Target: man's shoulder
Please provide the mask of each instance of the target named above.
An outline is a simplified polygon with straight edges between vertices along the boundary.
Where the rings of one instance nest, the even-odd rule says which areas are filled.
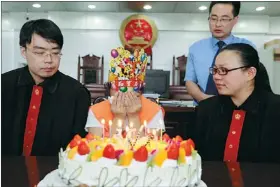
[[[243,43],[251,45],[251,46],[255,47],[255,45],[249,40],[245,38],[234,36],[233,44],[234,43]]]
[[[23,71],[24,68],[18,68],[4,73],[3,72],[2,77],[10,77],[18,75],[21,71]]]
[[[277,106],[280,107],[280,95],[272,93],[273,92],[263,91],[264,94],[262,94],[262,97],[266,98],[268,102],[269,105]]]
[[[208,46],[211,41],[211,37],[207,37],[209,38],[205,38],[197,41],[190,46],[190,50],[201,50],[201,47]]]
[[[77,80],[70,76],[63,73],[59,71],[58,73],[60,74],[61,80],[62,82],[68,86],[83,87],[83,85]]]
[[[8,72],[6,72],[1,75],[2,83],[2,84],[6,84],[4,83],[9,82],[9,84],[16,80],[17,80],[17,78],[23,70],[25,68],[17,68],[19,69],[15,69]]]
[[[58,73],[60,74],[61,79],[60,83],[63,87],[63,90],[82,91],[88,92],[89,93],[88,89],[82,84],[77,80],[72,77],[69,76],[64,74],[63,73],[59,71]]]

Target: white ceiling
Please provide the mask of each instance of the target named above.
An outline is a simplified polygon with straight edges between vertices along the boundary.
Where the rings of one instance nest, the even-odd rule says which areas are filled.
[[[202,5],[209,7],[210,2],[147,2],[137,2],[133,1],[125,2],[39,2],[35,2],[37,3],[41,4],[41,8],[33,8],[32,5],[34,2],[17,2],[2,2],[2,12],[26,12],[28,9],[28,12],[37,12],[60,11],[83,12],[139,12],[162,13],[201,13],[202,11],[198,10],[198,7]],[[241,14],[250,15],[259,15],[280,16],[280,2],[264,2],[242,2],[241,7]],[[142,6],[146,4],[150,4],[153,8],[150,10],[143,10]],[[266,8],[264,11],[258,12],[254,9],[259,6],[265,6]],[[92,4],[96,5],[96,8],[92,10],[88,8],[88,4]],[[203,12],[209,12],[207,10]]]

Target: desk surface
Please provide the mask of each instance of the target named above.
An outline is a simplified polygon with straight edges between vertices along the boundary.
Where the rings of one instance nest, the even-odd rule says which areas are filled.
[[[241,170],[244,183],[244,187],[279,187],[280,169],[280,164],[249,163],[240,163]],[[30,162],[31,157],[12,157],[2,156],[2,166],[1,170],[2,174],[2,186],[9,187],[30,187],[29,182],[33,178],[29,178],[27,173],[26,160]],[[202,180],[206,183],[208,187],[232,187],[227,167],[224,162],[208,162],[204,161],[202,167],[203,172],[202,176]],[[58,157],[36,157],[38,169],[39,180],[42,180],[51,170],[57,169],[58,165]]]

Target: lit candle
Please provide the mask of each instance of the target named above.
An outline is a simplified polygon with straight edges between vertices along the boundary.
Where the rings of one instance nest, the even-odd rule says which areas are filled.
[[[128,136],[129,129],[128,125],[127,127],[126,125],[126,130]]]
[[[144,126],[145,136],[147,136],[147,122],[148,121],[144,120]]]
[[[109,124],[110,132],[110,139],[112,136],[112,122],[113,121],[109,120]]]
[[[105,119],[101,119],[101,123],[103,126],[103,141],[105,138]]]
[[[158,140],[157,135],[157,130],[155,129],[154,128],[152,132],[154,136],[154,140],[157,141]]]
[[[129,148],[129,144],[128,146],[129,142],[129,128],[130,127],[126,126],[126,133],[125,144],[126,146],[125,147],[127,151]]]
[[[139,137],[140,135],[143,130],[144,126],[142,125],[139,130]]]
[[[148,127],[147,129],[147,133],[149,136],[150,132],[150,129]]]
[[[145,146],[150,145],[151,135],[149,135],[148,138],[147,142],[146,142]]]
[[[121,128],[122,128],[122,121],[120,120],[118,120],[118,127]]]
[[[116,129],[117,131],[118,136],[120,136],[121,138],[122,130],[122,121],[120,120],[118,120],[118,128]]]
[[[162,136],[163,130],[162,132],[163,126],[163,120],[161,119],[159,120],[160,128],[160,132],[161,130],[160,135],[160,140],[162,143]]]
[[[134,138],[136,134],[136,128],[133,128],[133,123],[131,122],[129,126],[130,126],[131,136],[131,138]]]
[[[142,125],[139,130],[136,137],[135,141],[132,147],[134,147],[136,144],[140,136],[142,131],[143,131],[143,125]]]
[[[157,132],[161,129],[154,129],[153,131],[155,142],[156,140],[156,149],[158,149],[158,143],[159,145],[158,137],[157,133],[158,134]]]

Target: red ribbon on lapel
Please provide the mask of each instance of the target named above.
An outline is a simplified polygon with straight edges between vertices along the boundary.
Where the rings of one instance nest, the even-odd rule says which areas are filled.
[[[26,124],[24,136],[23,151],[23,155],[26,156],[30,156],[32,149],[33,144],[35,136],[38,117],[40,110],[41,101],[43,93],[43,88],[40,86],[36,86],[36,84],[33,88],[27,116],[26,120]]]

